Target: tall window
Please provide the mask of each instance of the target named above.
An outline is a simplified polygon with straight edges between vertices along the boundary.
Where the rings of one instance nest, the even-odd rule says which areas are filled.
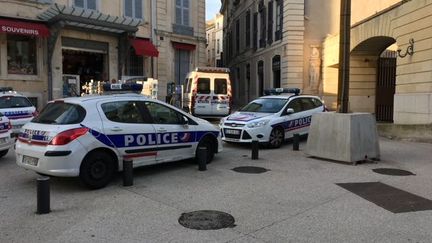
[[[36,39],[32,37],[16,35],[7,35],[7,53],[8,73],[10,74],[33,75],[37,75],[36,50]]]
[[[124,16],[138,19],[142,19],[143,17],[143,9],[142,0],[124,0]]]
[[[175,76],[176,84],[180,85],[186,76],[189,71],[190,57],[190,52],[186,50],[176,49],[175,54]]]
[[[275,41],[281,40],[282,38],[283,17],[283,0],[276,0],[275,19]]]
[[[254,13],[253,20],[253,48],[256,50],[258,46],[257,42],[258,38],[258,13]]]
[[[74,6],[86,9],[97,10],[97,0],[74,0]]]
[[[266,14],[266,9],[263,2],[261,2],[260,5],[259,9],[260,15],[260,34],[259,47],[261,48],[265,47],[266,43],[266,19],[267,21]]]
[[[189,12],[190,0],[175,0],[176,2],[176,24],[188,26],[190,25],[189,14]]]
[[[220,51],[220,39],[217,39],[217,52],[219,55]]]
[[[267,37],[267,41],[269,45],[271,45],[273,41],[273,26],[274,22],[273,17],[274,19],[273,12],[273,1],[269,1],[271,2],[268,2],[268,27],[267,32],[268,30]]]
[[[245,43],[246,47],[250,47],[251,38],[250,34],[251,36],[251,12],[249,11],[247,11],[246,16],[246,36]]]
[[[239,53],[240,51],[240,22],[239,18],[236,22],[236,53]]]

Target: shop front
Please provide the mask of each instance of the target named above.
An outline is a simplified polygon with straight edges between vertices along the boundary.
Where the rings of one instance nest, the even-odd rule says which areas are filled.
[[[149,40],[135,37],[138,28],[141,24],[141,20],[124,17],[107,15],[94,10],[76,8],[55,4],[38,16],[49,24],[53,35],[48,41],[48,62],[49,68],[48,76],[50,96],[56,98],[75,96],[80,96],[87,93],[93,93],[94,87],[101,82],[116,82],[121,79],[133,76],[145,76],[148,57],[158,57],[158,50]]]
[[[15,90],[29,97],[36,106],[42,102],[44,92],[46,89],[46,70],[44,66],[43,52],[46,38],[50,36],[50,32],[46,25],[38,22],[28,21],[18,19],[6,18],[0,18],[0,76],[1,86],[10,86]]]

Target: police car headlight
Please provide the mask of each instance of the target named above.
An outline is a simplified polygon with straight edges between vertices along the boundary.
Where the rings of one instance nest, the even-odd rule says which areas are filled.
[[[223,126],[224,122],[225,122],[225,118],[221,118],[219,124],[219,126]]]
[[[250,128],[254,128],[261,127],[266,125],[271,121],[269,120],[263,120],[259,121],[253,122],[247,124],[247,127]]]

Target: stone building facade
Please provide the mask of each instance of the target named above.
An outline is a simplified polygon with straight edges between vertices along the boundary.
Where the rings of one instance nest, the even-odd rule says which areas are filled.
[[[133,77],[144,77],[159,79],[159,89],[158,98],[165,99],[167,82],[174,82],[181,84],[186,73],[195,67],[205,65],[206,60],[205,51],[206,46],[205,29],[205,0],[114,0],[110,1],[94,0],[11,0],[1,2],[0,13],[0,86],[10,86],[29,97],[41,107],[50,99],[79,95],[82,91],[80,87],[83,83],[91,80],[98,81],[124,80]]]
[[[216,67],[223,67],[222,59],[223,49],[223,15],[217,14],[214,18],[206,22],[206,26],[207,46],[206,51],[207,49],[207,66]]]

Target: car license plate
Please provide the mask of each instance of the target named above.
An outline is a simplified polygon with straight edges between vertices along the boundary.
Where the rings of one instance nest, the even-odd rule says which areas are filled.
[[[226,134],[235,135],[240,135],[240,130],[236,130],[226,129],[225,132]]]
[[[22,163],[25,164],[31,165],[33,166],[37,166],[38,164],[38,158],[28,156],[24,155],[23,154]]]

